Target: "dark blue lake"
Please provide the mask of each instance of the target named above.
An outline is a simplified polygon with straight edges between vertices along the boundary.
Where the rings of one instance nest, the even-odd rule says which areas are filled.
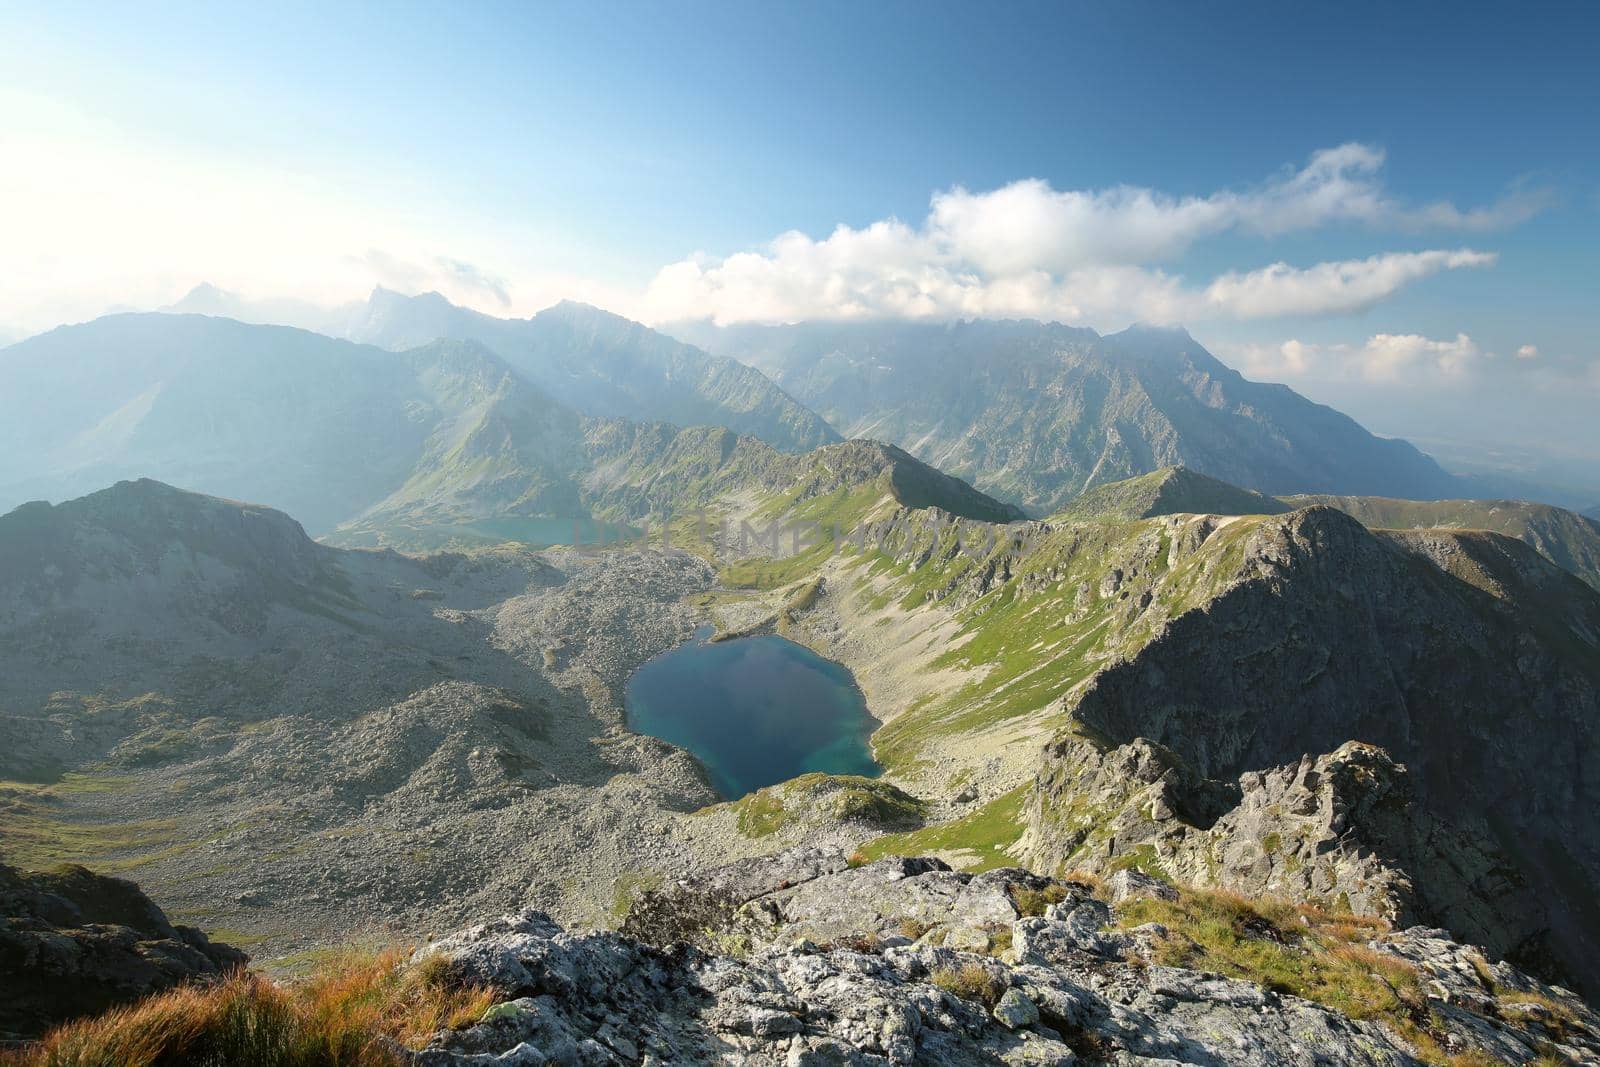
[[[878,724],[868,713],[863,697],[848,669],[780,636],[761,636],[711,642],[705,630],[694,640],[647,662],[629,679],[626,709],[631,730],[663,739],[692,752],[705,766],[716,791],[728,800],[809,771],[875,776],[882,770],[871,757],[868,738]]]

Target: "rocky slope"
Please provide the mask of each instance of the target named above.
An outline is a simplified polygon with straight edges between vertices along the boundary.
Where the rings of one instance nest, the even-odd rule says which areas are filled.
[[[622,730],[622,685],[639,662],[687,638],[701,618],[682,598],[711,584],[707,565],[686,553],[535,554],[513,549],[423,559],[316,545],[285,515],[144,483],[127,483],[63,506],[30,505],[0,519],[0,780],[0,854],[31,866],[73,860],[133,873],[183,918],[281,948],[375,923],[416,931],[444,917],[535,899],[571,917],[605,912],[595,890],[642,861],[692,860],[691,847],[654,818],[716,799],[685,755]],[[522,859],[490,873],[470,859],[489,846]]]
[[[1344,1011],[1251,981],[1164,963],[1185,932],[1156,923],[1124,928],[1152,898],[1178,898],[1166,884],[1124,876],[1113,880],[1111,902],[1095,898],[1085,884],[1056,882],[1012,868],[970,876],[928,859],[887,860],[851,869],[841,854],[806,849],[703,873],[638,906],[621,933],[568,933],[537,911],[522,912],[451,935],[423,950],[422,957],[442,957],[461,978],[492,984],[509,998],[468,1029],[438,1033],[418,1064],[932,1064],[1401,1065],[1454,1062],[1592,1062],[1600,1053],[1600,1021],[1577,999],[1428,929],[1327,933],[1321,916],[1279,926],[1268,914],[1240,911],[1235,941],[1301,960],[1306,991],[1347,1006]],[[1347,960],[1343,987],[1320,986],[1309,974]]]
[[[1409,444],[1374,437],[1346,416],[1300,397],[1286,387],[1250,382],[1218,361],[1183,331],[1138,328],[1104,337],[1087,330],[1027,321],[938,324],[892,323],[813,323],[776,327],[673,327],[679,336],[756,366],[847,434],[887,440],[1001,498],[1046,514],[1095,485],[1178,465],[1265,493],[1310,492],[1365,493],[1424,499],[1461,494],[1458,482]]]
[[[64,1020],[97,1013],[188,981],[203,980],[245,965],[248,957],[229,946],[211,942],[197,929],[174,925],[132,882],[96,875],[81,867],[66,867],[50,872],[20,872],[0,863],[0,1041],[36,1036]]]
[[[838,440],[840,436],[820,418],[756,370],[731,359],[714,356],[625,319],[582,304],[564,302],[527,320],[500,319],[455,306],[434,292],[411,298],[378,288],[361,314],[351,320],[342,336],[400,351],[441,338],[478,341],[492,350],[525,379],[563,403],[587,415],[673,423],[681,426],[718,425],[761,438],[783,450],[800,451]]]

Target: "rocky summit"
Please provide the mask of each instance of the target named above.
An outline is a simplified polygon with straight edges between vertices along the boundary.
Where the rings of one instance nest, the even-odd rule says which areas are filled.
[[[1387,1014],[1370,1005],[1345,1011],[1254,982],[1166,963],[1169,943],[1188,935],[1153,921],[1127,928],[1141,905],[1177,897],[1166,884],[1126,871],[1102,887],[1042,878],[1014,868],[967,875],[929,859],[894,859],[852,867],[841,853],[802,849],[709,871],[641,902],[621,932],[567,932],[539,911],[522,911],[444,938],[423,949],[418,959],[442,958],[461,979],[490,984],[507,996],[471,1026],[437,1034],[412,1061],[430,1067],[463,1064],[887,1064],[1410,1065],[1443,1050],[1476,1053],[1503,1062],[1594,1062],[1600,1055],[1600,1020],[1574,997],[1431,929],[1414,928],[1353,939],[1338,949],[1395,989],[1402,1010]],[[1260,920],[1252,936],[1267,945],[1307,935]]]

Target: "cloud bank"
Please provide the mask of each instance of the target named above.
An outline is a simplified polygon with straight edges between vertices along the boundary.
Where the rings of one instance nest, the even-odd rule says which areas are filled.
[[[1370,145],[1348,144],[1317,152],[1304,167],[1281,174],[1253,188],[1182,198],[1127,185],[1098,190],[1057,190],[1038,178],[1019,181],[986,193],[957,188],[935,195],[920,226],[888,218],[858,229],[842,225],[822,240],[791,230],[761,249],[718,258],[700,254],[666,266],[651,281],[636,311],[648,321],[707,318],[719,323],[843,318],[1033,316],[1106,326],[1133,319],[1167,322],[1327,314],[1361,309],[1440,271],[1492,265],[1494,255],[1465,248],[1387,252],[1364,258],[1295,266],[1281,262],[1196,284],[1165,268],[1199,242],[1231,232],[1270,237],[1339,224],[1412,232],[1429,230],[1484,231],[1521,222],[1544,206],[1541,194],[1520,192],[1488,206],[1464,210],[1445,202],[1409,207],[1385,192],[1379,177],[1384,153]]]

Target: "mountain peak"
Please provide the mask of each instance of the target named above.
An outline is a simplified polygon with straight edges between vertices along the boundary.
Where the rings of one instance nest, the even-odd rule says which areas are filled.
[[[1106,335],[1112,337],[1131,336],[1163,336],[1192,341],[1193,337],[1185,327],[1180,324],[1167,324],[1143,322],[1137,322],[1130,325],[1118,334]]]
[[[855,439],[819,448],[812,453],[817,471],[826,471],[837,484],[850,485],[868,481],[875,477],[887,476],[889,491],[901,505],[911,508],[937,508],[959,517],[1002,523],[1020,520],[1025,517],[1019,508],[1002,502],[927,464],[895,445],[870,439]]]
[[[192,301],[200,301],[231,297],[235,295],[209,282],[201,282],[192,288],[179,303],[184,303]]]
[[[1182,465],[1174,465],[1140,476],[1093,487],[1068,503],[1058,517],[1073,520],[1134,520],[1169,514],[1272,515],[1290,511],[1290,506],[1275,498],[1207,476]]]

